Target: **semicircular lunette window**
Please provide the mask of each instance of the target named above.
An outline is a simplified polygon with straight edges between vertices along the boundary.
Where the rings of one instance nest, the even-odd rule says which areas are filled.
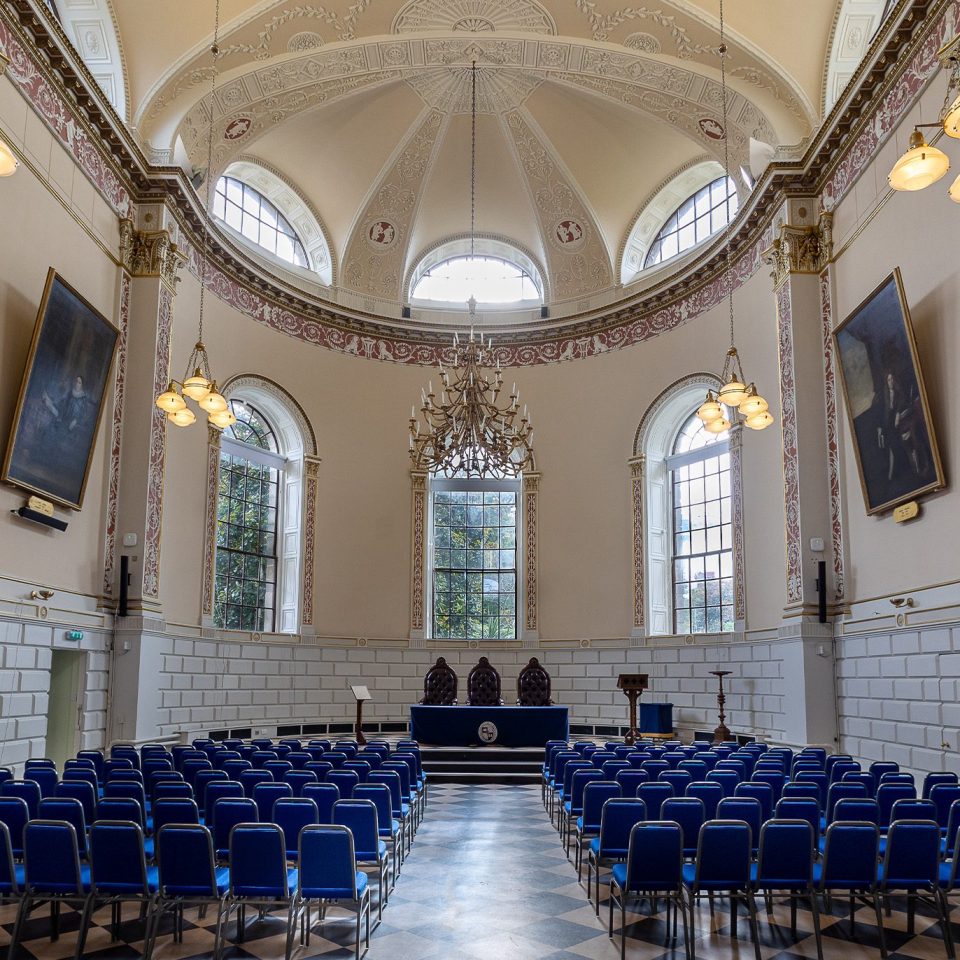
[[[654,239],[646,256],[644,268],[651,267],[678,256],[724,228],[735,217],[738,210],[738,198],[735,184],[731,178],[720,177],[699,190],[681,204],[667,220]]]
[[[290,223],[274,204],[252,187],[233,177],[223,176],[218,181],[214,199],[213,212],[215,217],[223,221],[252,243],[290,264],[309,269],[310,265],[303,243]]]
[[[425,272],[416,283],[412,291],[412,299],[442,303],[466,303],[472,295],[479,305],[489,304],[498,305],[525,303],[542,303],[542,293],[532,275],[519,265],[498,257],[460,256],[441,261]]]

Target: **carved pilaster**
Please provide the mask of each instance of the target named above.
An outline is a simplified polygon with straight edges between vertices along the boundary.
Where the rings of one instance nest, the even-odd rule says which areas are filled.
[[[538,633],[538,501],[540,474],[536,472],[524,474],[522,478],[524,555],[525,565],[524,573],[525,585],[523,638],[535,639]]]
[[[120,258],[123,266],[133,277],[157,277],[174,290],[180,279],[179,272],[186,260],[186,256],[171,239],[168,231],[145,232],[136,230],[133,221],[123,217],[120,221]]]
[[[738,424],[731,429],[729,437],[729,450],[731,489],[731,509],[732,519],[734,576],[733,578],[735,631],[739,633],[745,629],[746,613],[745,589],[746,585],[742,466],[742,445],[743,427]]]
[[[219,496],[220,457],[222,430],[208,423],[207,480],[203,570],[201,621],[204,626],[214,626],[215,565],[217,524],[217,511]]]
[[[645,551],[644,513],[645,455],[639,455],[629,459],[631,492],[632,529],[633,612],[632,636],[641,637],[645,635],[645,610],[644,579]]]
[[[426,546],[426,504],[427,472],[412,470],[411,475],[411,511],[412,529],[411,562],[411,614],[410,623],[411,637],[423,637],[425,618],[425,599],[424,582]]]
[[[312,628],[314,623],[315,554],[317,498],[319,485],[319,470],[321,461],[319,457],[308,455],[304,457],[305,479],[304,528],[301,623],[303,628]]]

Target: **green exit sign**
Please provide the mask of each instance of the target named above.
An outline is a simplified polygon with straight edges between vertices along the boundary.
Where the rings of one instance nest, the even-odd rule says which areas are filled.
[[[65,635],[67,640],[79,642],[83,639],[84,635],[83,631],[74,629],[75,630],[68,630]]]

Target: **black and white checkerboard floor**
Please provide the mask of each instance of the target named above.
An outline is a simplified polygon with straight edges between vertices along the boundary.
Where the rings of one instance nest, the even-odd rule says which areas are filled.
[[[555,831],[542,809],[538,786],[440,785],[432,787],[428,814],[378,927],[373,932],[368,960],[418,960],[422,958],[476,958],[480,960],[561,960],[565,958],[618,958],[620,941],[611,942],[606,933],[606,886],[601,883],[601,912],[598,920]],[[845,903],[836,903],[834,915],[823,916],[825,960],[880,960],[873,910],[859,906],[854,940]],[[940,931],[929,910],[919,906],[913,934],[908,934],[905,903],[899,900],[885,923],[891,959],[941,960],[946,955]],[[791,938],[788,906],[776,904],[771,924],[761,905],[761,960],[810,960],[817,956],[809,912],[798,910],[798,940]],[[699,908],[697,956],[703,960],[754,956],[745,915],[738,924],[739,939],[732,936],[727,902],[718,900],[712,916],[707,904]],[[129,960],[142,956],[143,928],[133,907],[124,913],[120,943],[111,942],[109,909],[97,913],[87,941],[86,958]],[[40,908],[27,925],[17,960],[62,960],[73,955],[77,915],[64,912],[61,939],[50,944],[47,908]],[[224,958],[283,958],[285,922],[280,914],[248,926],[244,944],[235,943],[235,927],[231,921]],[[682,958],[682,943],[674,951],[663,947],[665,914],[628,913],[627,956],[639,960]],[[213,920],[190,911],[182,944],[174,944],[169,930],[161,932],[155,956],[159,960],[205,960],[213,956]],[[320,936],[315,933],[308,948],[296,947],[294,959],[352,957],[352,926],[345,911],[333,911]],[[0,957],[6,957],[14,910],[0,907]]]

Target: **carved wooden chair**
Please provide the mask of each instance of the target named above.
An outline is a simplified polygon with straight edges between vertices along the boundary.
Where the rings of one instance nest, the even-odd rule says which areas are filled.
[[[457,701],[458,678],[452,668],[446,663],[445,658],[441,656],[427,672],[424,679],[424,695],[420,703],[426,705],[455,705]]]
[[[481,657],[478,663],[471,671],[468,677],[468,703],[472,706],[487,706],[502,705],[501,692],[501,679],[497,670],[491,665],[486,657]]]
[[[530,661],[520,672],[517,682],[517,704],[523,706],[548,706],[553,704],[551,697],[551,680],[549,674],[536,657],[531,657]]]

